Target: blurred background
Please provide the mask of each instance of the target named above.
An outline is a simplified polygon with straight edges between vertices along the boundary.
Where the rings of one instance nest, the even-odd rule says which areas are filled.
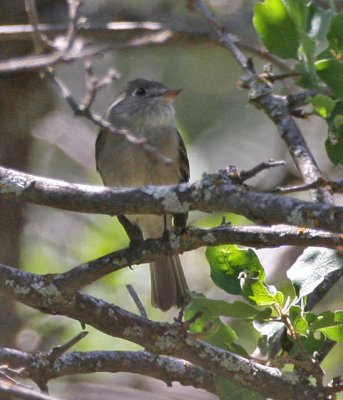
[[[205,38],[207,28],[203,20],[186,8],[184,0],[137,0],[99,1],[84,0],[82,15],[91,23],[118,21],[156,21],[177,32],[165,43],[111,50],[90,58],[96,75],[102,76],[111,68],[118,70],[122,77],[98,94],[93,110],[102,115],[129,79],[140,77],[161,81],[169,87],[185,89],[175,102],[178,125],[187,146],[191,169],[191,181],[199,179],[203,172],[214,172],[233,164],[240,170],[248,169],[267,159],[285,159],[289,165],[262,174],[249,182],[261,189],[298,182],[298,174],[274,126],[263,114],[247,103],[247,92],[235,86],[241,73],[228,51]],[[95,169],[94,148],[97,130],[89,121],[75,117],[56,90],[35,72],[0,75],[0,164],[47,177],[59,178],[67,181],[101,185],[101,180]],[[0,262],[37,273],[63,272],[79,264],[128,245],[127,237],[115,218],[66,212],[0,200]],[[111,398],[144,398],[144,392],[155,392],[159,395],[145,394],[153,399],[212,399],[208,393],[174,384],[171,389],[159,381],[129,374],[70,377],[51,383],[52,393],[65,399],[93,399],[101,389],[102,399]],[[1,298],[0,313],[0,345],[28,351],[47,350],[66,341],[82,329],[78,323],[63,317],[49,316]],[[138,266],[108,276],[84,289],[89,293],[135,312],[136,308],[124,285],[132,284],[146,307],[151,319],[171,321],[177,310],[162,314],[150,306],[150,286],[148,266]],[[258,43],[251,23],[253,0],[213,0],[208,2],[230,30],[248,43]],[[185,271],[192,290],[205,293],[208,297],[223,298],[223,292],[213,287],[209,277],[209,268],[204,255],[204,248],[181,256]],[[286,248],[257,251],[266,270],[269,282],[284,290],[288,287],[285,272],[300,253],[301,248]],[[324,174],[331,179],[338,178],[340,172],[332,166],[325,153],[326,126],[317,117],[298,122]],[[83,60],[57,66],[57,73],[71,89],[74,96],[81,102],[86,93]],[[101,334],[88,327],[90,334],[77,345],[75,350],[138,349],[130,343]],[[23,0],[12,0],[0,2],[0,24],[28,24]],[[41,22],[58,23],[67,21],[66,0],[39,0]],[[25,40],[0,40],[0,59],[33,53],[29,35]],[[129,37],[130,31],[103,35],[87,33],[84,40],[93,44],[117,44]],[[252,352],[256,337],[254,331],[234,321],[228,321],[239,333],[239,343]],[[217,226],[224,215],[207,215],[195,212],[189,218],[189,224],[205,227]],[[340,307],[336,287],[318,309]],[[330,377],[337,375],[340,361],[339,356],[331,358]],[[226,215],[227,220],[238,225],[250,223],[240,216]],[[281,94],[295,90],[290,81],[276,88]],[[255,59],[258,69],[266,62]],[[299,194],[306,200],[308,194]]]

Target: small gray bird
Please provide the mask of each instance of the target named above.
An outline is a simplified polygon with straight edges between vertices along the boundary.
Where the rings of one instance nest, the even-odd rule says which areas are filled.
[[[136,79],[129,82],[125,92],[112,104],[107,113],[108,119],[115,128],[127,130],[138,138],[145,138],[159,153],[174,161],[168,164],[155,160],[140,147],[132,144],[126,139],[117,134],[106,131],[100,131],[96,143],[96,165],[105,185],[109,186],[136,187],[147,185],[170,185],[189,181],[189,163],[184,143],[175,125],[173,100],[181,90],[170,90],[161,83],[142,79]],[[159,259],[150,264],[150,269],[152,293],[152,305],[165,311],[175,305],[179,307],[184,306],[187,302],[189,297],[187,284],[178,255],[165,255],[165,250],[161,249],[161,254]],[[162,236],[164,232],[172,226],[172,216],[144,215],[134,215],[126,216],[122,215],[117,217],[125,229],[131,241],[140,240],[144,238],[157,238]],[[186,226],[187,215],[181,214],[174,216],[174,225],[179,226]]]

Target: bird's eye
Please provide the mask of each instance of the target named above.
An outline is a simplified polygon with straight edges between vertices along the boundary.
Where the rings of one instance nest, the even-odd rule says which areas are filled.
[[[146,94],[146,90],[143,88],[140,88],[136,89],[133,93],[134,96],[144,96]]]

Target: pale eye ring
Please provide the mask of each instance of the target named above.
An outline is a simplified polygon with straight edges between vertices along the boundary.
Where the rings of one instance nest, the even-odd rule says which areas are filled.
[[[146,94],[146,90],[143,88],[138,88],[134,90],[133,95],[136,96],[141,97],[145,95]]]

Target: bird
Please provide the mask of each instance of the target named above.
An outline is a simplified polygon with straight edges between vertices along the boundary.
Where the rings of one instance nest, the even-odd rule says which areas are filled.
[[[126,89],[114,102],[109,108],[106,114],[107,119],[115,129],[124,130],[140,139],[144,139],[162,155],[173,161],[167,164],[155,159],[141,147],[134,144],[121,135],[116,134],[115,130],[101,129],[96,140],[96,167],[105,185],[112,187],[139,187],[147,185],[170,185],[188,182],[190,177],[189,163],[186,148],[182,138],[176,126],[173,101],[182,89],[170,90],[161,82],[138,78],[128,82]],[[168,254],[166,250],[161,249],[161,254],[154,262],[150,263],[151,291],[151,304],[165,312],[174,306],[184,308],[189,300],[189,288],[182,267],[179,256]],[[131,243],[144,239],[163,237],[164,233],[172,227],[173,215],[117,215],[118,220],[123,226],[129,238]],[[174,226],[183,229],[186,225],[188,214],[176,214],[174,218]]]

